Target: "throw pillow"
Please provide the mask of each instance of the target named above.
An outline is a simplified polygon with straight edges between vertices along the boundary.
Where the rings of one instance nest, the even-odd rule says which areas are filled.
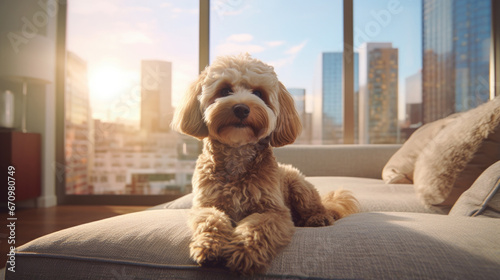
[[[417,193],[422,201],[427,205],[451,207],[463,192],[467,190],[481,173],[491,165],[500,159],[500,96],[490,101],[466,112],[461,114],[456,120],[445,127],[428,144],[417,159],[414,174],[414,183]]]
[[[500,218],[500,161],[498,161],[492,165],[480,175],[480,176],[468,190],[463,193],[450,211],[449,215],[460,216],[473,216],[471,217],[482,216]]]
[[[416,130],[408,139],[404,144],[390,159],[385,166],[382,173],[382,178],[386,184],[413,184],[413,175],[416,161],[421,152],[434,137],[446,126],[457,118],[460,114],[453,114],[453,115],[424,125]]]

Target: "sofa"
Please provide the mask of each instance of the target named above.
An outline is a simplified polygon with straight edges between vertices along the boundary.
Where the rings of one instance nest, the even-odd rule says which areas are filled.
[[[389,184],[382,179],[383,170],[397,153],[402,150],[401,145],[344,145],[322,146],[292,145],[275,149],[274,154],[280,162],[292,164],[301,170],[321,194],[340,188],[351,190],[360,202],[361,212],[336,221],[332,226],[313,228],[297,228],[291,243],[278,254],[265,274],[252,276],[256,279],[500,279],[500,222],[498,218],[500,197],[500,160],[490,165],[458,199],[451,208],[429,207],[416,193],[414,184]],[[122,215],[70,228],[44,236],[18,248],[16,255],[16,273],[6,272],[6,279],[232,279],[240,277],[221,267],[199,267],[189,257],[189,245],[191,233],[186,221],[191,203],[192,193],[176,200],[139,212]]]

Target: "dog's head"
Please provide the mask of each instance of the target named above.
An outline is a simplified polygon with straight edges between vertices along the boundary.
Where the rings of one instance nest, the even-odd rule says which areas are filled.
[[[278,78],[272,67],[247,55],[218,57],[210,66],[205,69],[191,86],[176,112],[171,126],[178,131],[200,139],[208,137],[228,145],[237,146],[254,143],[269,136],[271,145],[277,147],[293,143],[301,130],[301,124],[291,96]]]

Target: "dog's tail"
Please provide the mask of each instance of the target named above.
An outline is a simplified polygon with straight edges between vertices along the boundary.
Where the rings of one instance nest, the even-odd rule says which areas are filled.
[[[341,189],[339,190],[333,191],[329,193],[323,197],[322,202],[324,206],[331,216],[336,220],[352,214],[360,212],[360,208],[359,203],[355,197],[353,196],[351,192],[346,190]]]

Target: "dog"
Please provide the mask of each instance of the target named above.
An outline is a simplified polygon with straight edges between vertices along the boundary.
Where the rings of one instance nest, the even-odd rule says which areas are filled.
[[[192,180],[194,197],[189,222],[193,233],[190,245],[190,257],[200,265],[224,265],[232,271],[245,276],[265,272],[272,260],[284,246],[290,243],[295,227],[315,227],[332,225],[336,220],[359,211],[358,203],[351,193],[343,190],[332,192],[322,199],[312,184],[294,167],[278,163],[273,154],[273,148],[293,143],[301,131],[301,123],[290,94],[279,80],[272,67],[246,54],[219,57],[199,75],[198,79],[192,84],[173,117],[172,128],[180,132],[203,140],[203,151],[198,158]]]

